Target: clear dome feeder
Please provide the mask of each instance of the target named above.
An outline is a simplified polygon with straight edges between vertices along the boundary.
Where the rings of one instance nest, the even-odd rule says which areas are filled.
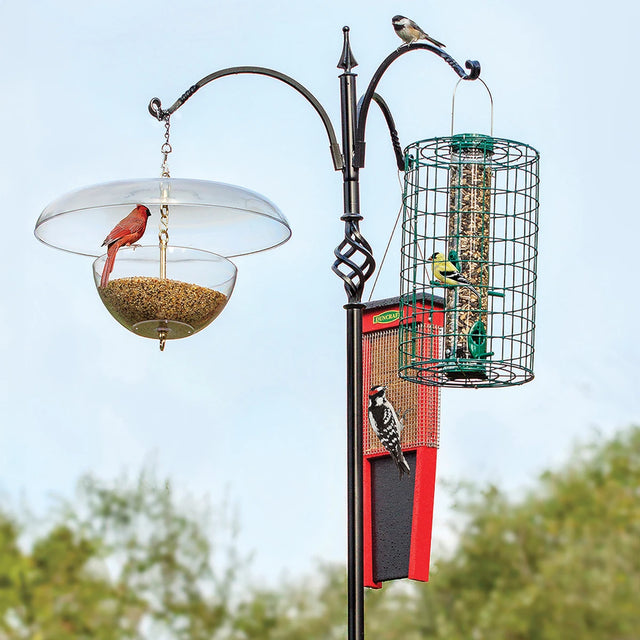
[[[68,193],[49,204],[36,222],[35,235],[44,244],[70,252],[98,258],[93,263],[94,279],[99,296],[108,311],[120,324],[139,336],[158,339],[163,350],[165,341],[189,336],[208,326],[224,309],[233,291],[237,270],[228,258],[262,251],[283,244],[292,234],[288,222],[277,206],[260,194],[237,186],[204,180],[178,179],[164,175],[160,178],[119,181],[90,186]],[[138,204],[148,208],[149,215],[143,236],[131,246],[122,246],[117,250],[112,272],[103,273],[107,256],[105,247],[101,245],[105,236],[121,224]],[[155,235],[159,243],[150,245]]]
[[[165,272],[164,276],[159,275],[159,248],[155,246],[125,247],[118,252],[114,267],[106,286],[101,286],[101,279],[106,259],[106,253],[93,262],[94,279],[100,299],[113,317],[123,326],[137,335],[160,340],[162,350],[165,340],[184,338],[191,335],[206,327],[222,312],[230,297],[236,281],[237,269],[231,261],[219,255],[206,251],[182,247],[167,246]]]

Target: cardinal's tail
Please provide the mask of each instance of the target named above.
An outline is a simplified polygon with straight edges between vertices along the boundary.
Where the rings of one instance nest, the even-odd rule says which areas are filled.
[[[107,252],[107,256],[103,270],[101,278],[100,286],[103,288],[107,286],[109,278],[114,266],[115,257],[119,247],[114,244],[109,246]]]

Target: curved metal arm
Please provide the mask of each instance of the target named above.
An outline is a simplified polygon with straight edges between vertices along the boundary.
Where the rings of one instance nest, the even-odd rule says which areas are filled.
[[[420,49],[428,50],[437,55],[450,65],[460,78],[467,80],[474,80],[478,78],[481,70],[480,63],[476,61],[467,60],[465,65],[469,71],[468,75],[464,70],[450,55],[438,48],[425,43],[413,43],[413,44],[400,47],[386,58],[377,69],[361,101],[361,108],[359,112],[355,138],[354,165],[360,168],[364,167],[365,147],[364,135],[369,107],[376,88],[382,76],[391,64],[399,57],[413,50]]]
[[[272,77],[285,83],[293,88],[306,98],[321,118],[329,139],[333,165],[336,172],[344,167],[344,162],[333,126],[324,108],[311,92],[294,79],[278,71],[262,67],[246,66],[239,66],[225,69],[215,72],[203,78],[191,87],[167,110],[162,110],[160,98],[154,98],[150,101],[148,109],[151,115],[161,121],[173,113],[201,88],[207,84],[219,78],[231,75],[246,74],[262,75]]]
[[[397,166],[400,171],[404,171],[405,167],[404,158],[398,134],[391,111],[384,99],[378,93],[373,93],[372,98],[379,106],[383,114],[388,127],[391,138],[392,144]],[[361,111],[363,102],[365,96],[362,96],[358,103],[358,115]]]

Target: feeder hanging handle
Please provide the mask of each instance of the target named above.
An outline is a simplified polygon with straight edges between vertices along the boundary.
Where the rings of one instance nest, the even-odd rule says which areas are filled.
[[[490,103],[490,136],[493,137],[494,119],[494,103],[492,95],[486,83],[480,78],[476,78],[486,89],[489,97]],[[461,78],[456,84],[454,89],[452,98],[451,121],[451,136],[453,136],[454,128],[455,99],[458,86],[465,78]]]

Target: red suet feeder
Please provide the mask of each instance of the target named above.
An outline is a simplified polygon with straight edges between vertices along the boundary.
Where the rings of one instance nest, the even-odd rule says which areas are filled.
[[[364,559],[365,586],[379,588],[383,581],[401,578],[428,581],[429,573],[437,452],[439,444],[439,387],[417,385],[398,377],[398,337],[400,321],[399,297],[366,303],[363,319],[363,406]],[[368,391],[379,384],[387,388],[386,394],[400,416],[404,415],[401,442],[403,454],[410,468],[410,474],[400,476],[395,463],[368,423]],[[443,314],[431,314],[433,332],[442,332]],[[435,297],[424,304],[428,308],[436,307],[443,309],[443,300]]]

